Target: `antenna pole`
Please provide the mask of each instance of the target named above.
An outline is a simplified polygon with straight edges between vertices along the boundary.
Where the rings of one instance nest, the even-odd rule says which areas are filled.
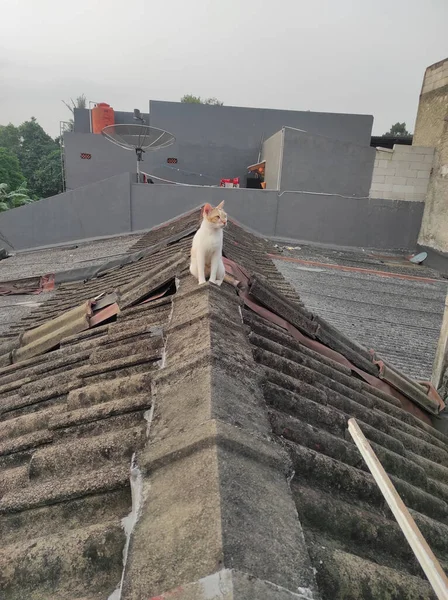
[[[137,161],[137,183],[141,183],[140,176],[140,168],[139,164],[142,160],[142,155],[144,151],[142,148],[138,148],[138,147],[134,150],[136,151]]]

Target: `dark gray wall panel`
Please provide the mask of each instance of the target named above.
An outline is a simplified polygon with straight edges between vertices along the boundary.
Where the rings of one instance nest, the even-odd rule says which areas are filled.
[[[122,173],[136,172],[136,157],[135,152],[121,148],[105,139],[101,134],[91,134],[65,133],[64,138],[64,146],[66,181],[66,189],[70,190],[115,176]],[[91,154],[91,159],[81,159],[81,153]]]
[[[194,187],[163,185],[142,185],[132,184],[132,226],[135,231],[149,228],[207,202],[216,205],[225,199],[225,209],[231,217],[262,234],[270,235],[274,232],[277,213],[277,193],[265,191],[246,189]]]
[[[150,121],[152,126],[168,130],[176,136],[176,143],[166,150],[148,156],[148,165],[152,174],[175,181],[193,184],[219,184],[220,178],[240,177],[244,182],[248,166],[257,162],[260,155],[263,142],[286,125],[331,138],[369,146],[373,117],[366,115],[354,115],[234,107],[150,101]],[[176,157],[179,163],[173,168],[166,164],[167,157]],[[314,171],[320,167],[315,164]]]
[[[282,155],[281,190],[295,190],[347,195],[361,197],[368,197],[370,188],[375,158],[375,149],[368,146],[363,146],[285,127]]]
[[[330,196],[295,193],[281,193],[279,201],[277,224],[275,236],[279,238],[341,246],[393,249],[415,249],[425,203],[376,199],[353,199]]]
[[[131,174],[123,174],[91,185],[0,214],[0,232],[9,238],[16,250],[144,230],[164,222],[207,202],[217,205],[223,199],[228,215],[254,231],[271,238],[342,246],[349,246],[384,249],[415,249],[424,203],[373,199],[355,199],[336,196],[243,189],[218,188],[139,184],[131,183]]]
[[[70,241],[118,234],[130,231],[130,173],[125,173],[100,182],[8,211],[0,213],[0,229],[12,243],[15,249],[22,249],[68,242]]]

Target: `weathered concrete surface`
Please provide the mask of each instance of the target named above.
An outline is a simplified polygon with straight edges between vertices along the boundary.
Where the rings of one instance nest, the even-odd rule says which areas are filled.
[[[260,373],[253,360],[251,350],[243,330],[238,299],[233,289],[226,284],[219,289],[209,284],[199,287],[193,278],[186,276],[181,279],[167,336],[165,365],[154,382],[155,405],[149,443],[139,460],[144,476],[145,498],[140,518],[131,542],[124,582],[122,600],[139,600],[156,596],[190,583],[198,595],[179,596],[184,599],[201,598],[196,582],[225,569],[234,569],[271,584],[260,584],[260,590],[272,584],[285,589],[278,599],[294,598],[299,589],[316,591],[314,578],[300,525],[287,481],[291,467],[289,458],[280,446],[270,441],[270,428],[260,386]],[[256,590],[247,595],[244,590],[252,586],[242,578],[232,595],[210,595],[203,598],[277,598],[266,591],[260,596]]]
[[[433,248],[440,252],[448,253],[448,85],[447,88],[446,116],[442,122],[443,126],[440,137],[436,146],[436,151],[434,159],[432,173],[430,178],[421,228],[418,240],[419,244]]]
[[[168,592],[148,599],[152,600],[275,600],[313,600],[313,595],[307,590],[300,590],[296,593],[290,591],[270,583],[237,571],[228,569],[224,569],[195,582],[180,586]]]
[[[447,113],[448,99],[448,58],[428,67],[425,72],[423,80],[417,116],[413,138],[413,145],[431,147],[436,147],[443,128],[443,120]]]
[[[413,140],[413,145],[432,147],[436,149],[426,200],[424,213],[418,241],[420,245],[429,247],[441,252],[448,253],[448,58],[427,68],[424,76]]]
[[[290,591],[270,583],[237,571],[228,569],[224,569],[195,582],[180,586],[168,592],[148,600],[275,600],[312,600],[313,596],[306,590],[300,590],[296,593]]]

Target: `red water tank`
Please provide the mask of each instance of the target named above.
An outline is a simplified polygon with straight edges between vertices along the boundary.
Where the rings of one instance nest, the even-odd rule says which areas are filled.
[[[115,121],[114,116],[114,109],[106,103],[97,103],[91,112],[92,124],[92,132],[96,134],[100,134],[102,132],[103,128],[109,125],[114,125]]]

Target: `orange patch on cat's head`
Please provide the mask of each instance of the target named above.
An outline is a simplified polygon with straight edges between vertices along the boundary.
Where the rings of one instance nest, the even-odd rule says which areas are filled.
[[[203,218],[207,220],[210,224],[217,228],[223,228],[227,223],[227,215],[223,209],[224,201],[223,201],[216,207],[212,207],[209,203],[205,204],[203,211]]]

